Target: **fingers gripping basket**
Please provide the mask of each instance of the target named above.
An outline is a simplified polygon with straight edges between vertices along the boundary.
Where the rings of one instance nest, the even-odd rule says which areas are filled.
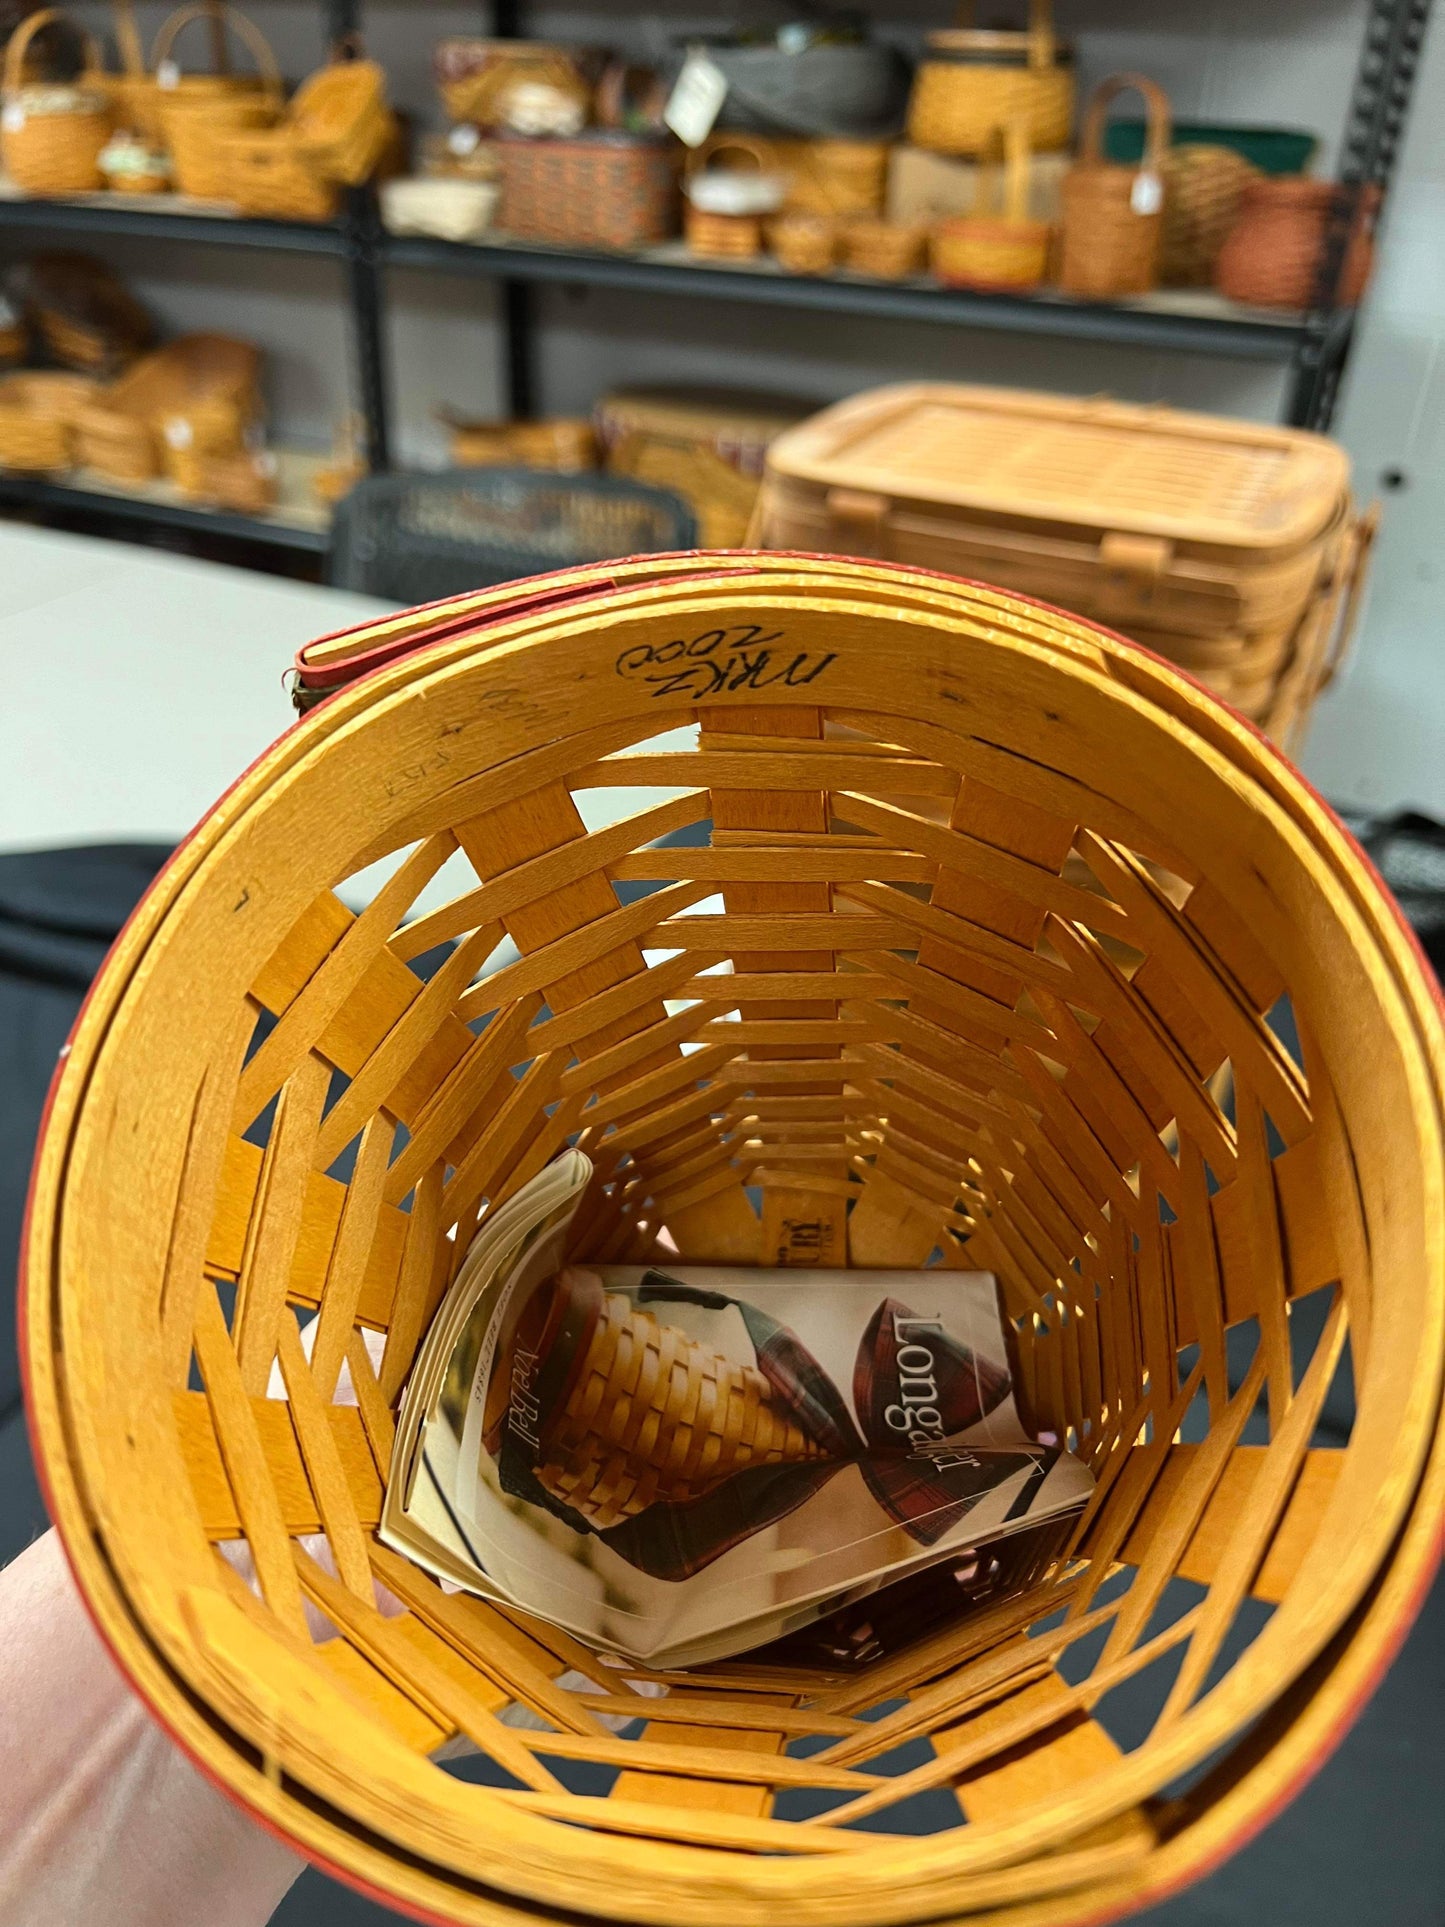
[[[884,564],[694,555],[586,570],[392,619],[365,642],[370,674],[276,744],[178,852],[118,944],[72,1037],[37,1164],[26,1255],[29,1400],[41,1464],[81,1587],[121,1663],[163,1721],[219,1781],[309,1853],[406,1908],[447,1921],[1009,1922],[1095,1921],[1177,1886],[1251,1831],[1309,1769],[1384,1664],[1432,1567],[1442,1488],[1442,1030],[1416,955],[1356,846],[1266,742],[1161,662],[1040,604]],[[645,1673],[607,1665],[561,1634],[440,1589],[373,1539],[396,1398],[433,1305],[476,1220],[577,1133],[598,1164],[578,1252],[637,1260],[673,1243],[693,1261],[988,1265],[1003,1281],[1031,1412],[1092,1462],[1099,1488],[1071,1552],[1041,1585],[844,1676],[750,1656],[636,1695]],[[460,1731],[505,1768],[504,1788],[463,1783],[427,1757]],[[1348,1437],[1320,1431],[1322,1403],[1349,1350],[1359,1407]],[[392,876],[359,917],[334,886],[386,857]],[[406,922],[407,907],[450,859],[466,871],[446,905]],[[347,637],[309,652],[311,696],[347,675]],[[243,1532],[260,1575],[254,1595],[214,1550]],[[1152,1717],[1129,1732],[1116,1711],[1127,1686],[1146,1681]],[[322,1527],[337,1578],[296,1542]],[[447,940],[457,947],[427,980],[412,963]],[[308,1358],[295,1318],[320,1312]],[[479,976],[504,935],[518,954]],[[373,1577],[407,1610],[383,1617]]]

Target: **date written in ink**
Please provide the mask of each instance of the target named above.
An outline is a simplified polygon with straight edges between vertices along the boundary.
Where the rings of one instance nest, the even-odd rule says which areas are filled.
[[[681,693],[698,700],[744,689],[761,690],[775,685],[798,687],[810,684],[836,660],[836,652],[799,651],[788,645],[785,630],[765,634],[762,625],[743,625],[705,631],[691,639],[679,638],[660,644],[643,643],[630,646],[619,655],[614,668],[619,676],[647,685],[654,698]]]

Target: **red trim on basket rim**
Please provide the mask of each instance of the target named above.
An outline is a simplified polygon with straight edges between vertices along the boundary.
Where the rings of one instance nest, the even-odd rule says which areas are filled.
[[[1414,1591],[1402,1606],[1375,1663],[1291,1779],[1271,1800],[1244,1818],[1210,1854],[1177,1875],[1096,1913],[1059,1916],[1070,1927],[1106,1927],[1207,1877],[1263,1831],[1328,1761],[1377,1689],[1417,1619],[1445,1554],[1445,1524],[1442,1520]],[[304,715],[288,726],[229,784],[172,852],[122,926],[84,997],[56,1062],[42,1112],[21,1227],[17,1299],[18,1357],[31,1455],[43,1501],[53,1524],[57,1513],[33,1409],[28,1310],[30,1236],[39,1178],[40,1155],[72,1044],[115,951],[188,846],[233,793],[284,738],[309,725]],[[299,1857],[368,1898],[431,1927],[455,1927],[455,1918],[401,1898],[297,1839],[256,1807],[193,1750],[149,1695],[114,1642],[79,1577],[69,1544],[58,1525],[54,1526],[82,1607],[107,1653],[150,1716],[204,1779],[258,1826]],[[1445,1018],[1445,991],[1394,896],[1366,852],[1329,803],[1261,728],[1179,665],[1125,636],[1042,600],[1008,591],[1010,598],[1078,623],[1166,668],[1247,729],[1298,782],[1348,846],[1403,933],[1441,1015]],[[799,551],[679,551],[701,563],[724,555],[867,564],[970,588],[992,590],[992,585],[939,570],[907,567],[872,558]],[[472,625],[482,630],[513,615],[587,599],[567,588],[518,596]],[[453,639],[450,625],[407,639],[374,663],[364,654],[350,681],[430,643]],[[703,569],[666,580],[732,579],[737,571]],[[592,578],[587,595],[616,594],[622,585]],[[494,1890],[504,1901],[517,1899],[500,1888]],[[458,618],[457,632],[467,634],[466,619]],[[438,1867],[435,1878],[446,1879],[448,1870]],[[526,587],[549,577],[528,578]]]

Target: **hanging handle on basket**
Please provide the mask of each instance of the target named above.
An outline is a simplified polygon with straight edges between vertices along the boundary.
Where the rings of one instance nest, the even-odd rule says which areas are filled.
[[[988,152],[990,161],[997,159],[997,214],[1011,224],[1024,224],[1029,218],[1030,176],[1031,149],[1026,124],[1021,118],[996,127],[990,134]]]
[[[1107,77],[1094,92],[1088,108],[1079,145],[1079,161],[1097,165],[1101,159],[1101,146],[1107,110],[1119,94],[1132,90],[1140,95],[1146,109],[1146,138],[1141,170],[1158,178],[1172,139],[1172,115],[1168,97],[1157,83],[1142,74],[1126,72]]]
[[[251,52],[266,94],[272,98],[279,109],[284,97],[281,73],[273,52],[263,33],[247,16],[220,0],[201,0],[201,4],[185,6],[169,17],[161,27],[152,48],[151,66],[159,74],[163,63],[170,60],[174,42],[182,30],[198,20],[219,21],[230,28]]]
[[[1319,680],[1317,694],[1328,688],[1340,672],[1352,643],[1360,614],[1374,545],[1378,532],[1381,515],[1380,506],[1376,501],[1360,515],[1353,531],[1345,571],[1345,600]]]
[[[1047,71],[1055,66],[1057,59],[1057,40],[1053,23],[1052,0],[1029,0],[1027,33],[1029,67],[1036,71]],[[956,19],[958,27],[967,30],[973,28],[975,17],[974,0],[959,0]]]
[[[132,79],[144,79],[146,72],[143,48],[135,17],[133,0],[114,0],[116,40],[125,74]]]
[[[23,62],[31,40],[42,27],[59,22],[71,27],[81,40],[85,64],[83,74],[99,74],[102,70],[102,61],[98,44],[91,34],[68,19],[59,9],[47,8],[27,16],[13,32],[6,46],[3,71],[0,83],[7,94],[16,90],[23,84]]]

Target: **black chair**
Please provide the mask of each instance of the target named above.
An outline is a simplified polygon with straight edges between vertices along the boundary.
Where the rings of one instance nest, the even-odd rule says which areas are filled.
[[[561,568],[633,555],[688,549],[696,545],[696,524],[685,502],[668,492],[613,475],[561,474],[522,469],[476,469],[425,475],[381,475],[364,479],[336,506],[327,575],[332,584],[409,606]]]

